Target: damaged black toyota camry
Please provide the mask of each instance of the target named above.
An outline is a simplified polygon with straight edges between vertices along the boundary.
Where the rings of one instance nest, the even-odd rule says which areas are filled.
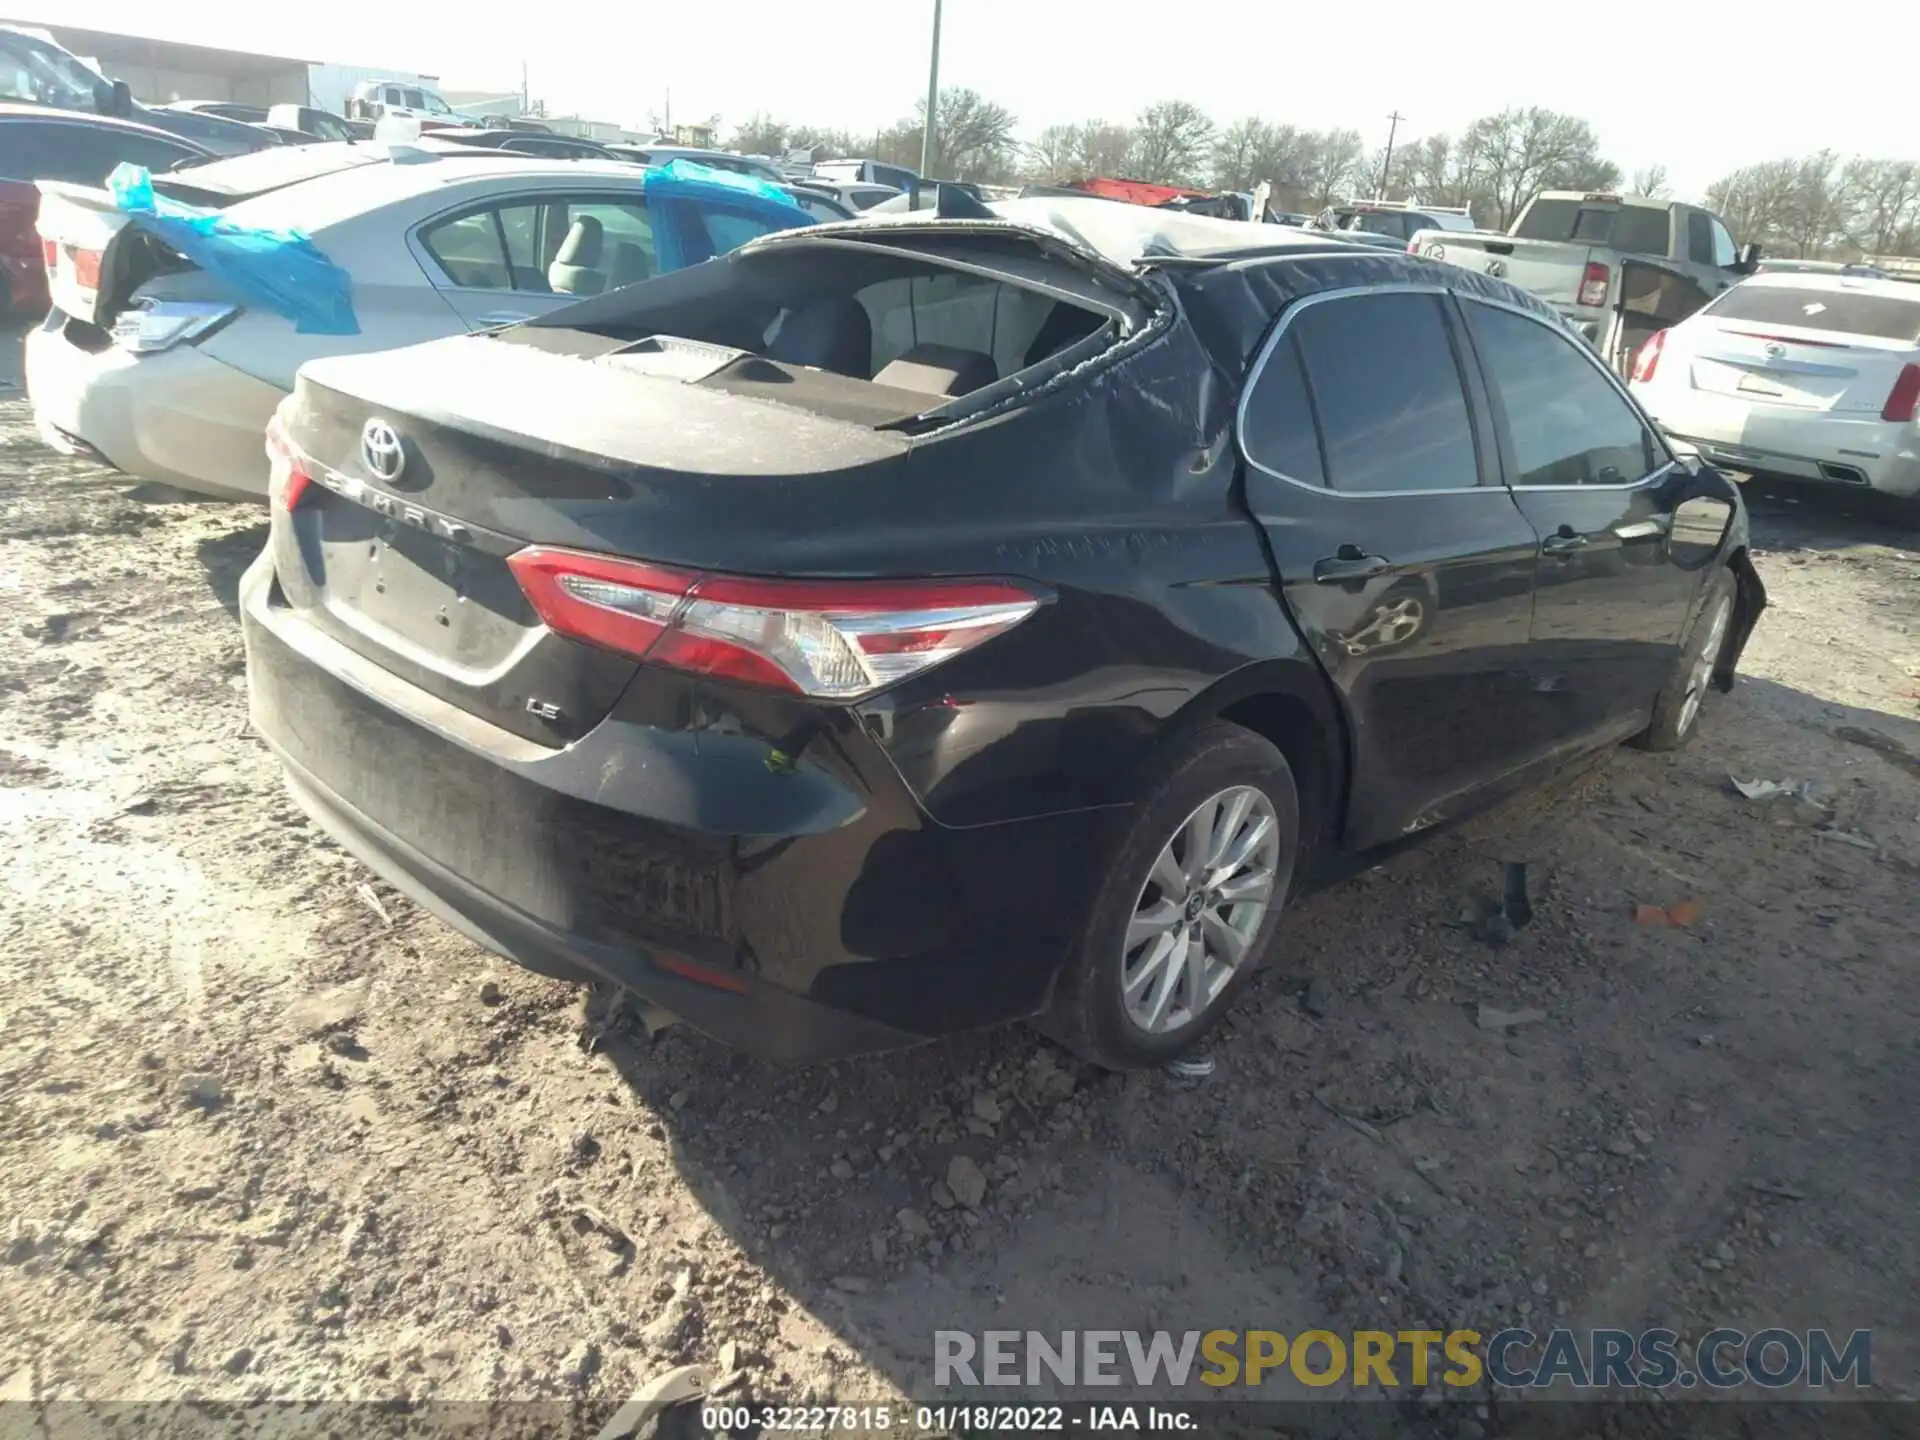
[[[1093,201],[1033,200],[791,231],[506,330],[307,365],[275,421],[272,538],[242,587],[253,720],[318,823],[396,887],[483,945],[543,973],[619,984],[733,1046],[783,1059],[874,1051],[1019,1017],[1116,1069],[1164,1062],[1203,1036],[1285,929],[1288,898],[1618,740],[1671,749],[1690,737],[1710,689],[1725,690],[1764,600],[1736,487],[1666,441],[1589,347],[1525,293],[1468,271],[1316,236]]]

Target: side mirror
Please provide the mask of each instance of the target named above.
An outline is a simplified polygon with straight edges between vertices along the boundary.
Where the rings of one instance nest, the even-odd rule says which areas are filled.
[[[1732,271],[1742,275],[1750,275],[1755,273],[1762,258],[1762,250],[1757,242],[1750,242],[1740,247]]]
[[[109,115],[119,118],[130,118],[134,112],[134,102],[129,84],[123,80],[114,80],[110,82]]]

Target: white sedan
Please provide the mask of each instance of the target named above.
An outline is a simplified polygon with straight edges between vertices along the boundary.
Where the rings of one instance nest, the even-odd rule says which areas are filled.
[[[306,333],[262,300],[192,264],[134,225],[105,191],[44,182],[39,227],[46,245],[54,309],[26,341],[25,374],[39,430],[55,447],[94,456],[133,476],[221,497],[263,498],[268,478],[263,429],[303,362],[320,356],[385,349],[509,323],[733,249],[759,234],[812,222],[786,195],[745,182],[602,161],[543,159],[425,140],[407,144],[337,143],[282,147],[152,177],[157,196],[209,209],[250,230],[299,230],[349,276],[357,334]]]
[[[1713,463],[1759,475],[1864,487],[1907,498],[1920,491],[1920,283],[1786,271],[1760,274],[1728,290],[1687,320],[1652,337],[1635,357],[1630,389],[1669,434],[1694,445]]]

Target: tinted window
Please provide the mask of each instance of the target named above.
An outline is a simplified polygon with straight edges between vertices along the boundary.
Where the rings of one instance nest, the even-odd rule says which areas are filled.
[[[0,32],[0,99],[16,99],[51,106],[88,111],[102,110],[109,91],[108,85],[71,54],[22,33]]]
[[[1406,239],[1408,217],[1402,213],[1364,212],[1357,216],[1352,228],[1394,238]]]
[[[1437,296],[1376,293],[1307,306],[1292,323],[1320,426],[1327,482],[1336,491],[1365,494],[1471,488],[1479,481],[1476,455],[1465,395]]]
[[[1691,212],[1688,217],[1688,243],[1689,257],[1694,263],[1709,264],[1715,263],[1713,259],[1713,240],[1709,218],[1701,212]]]
[[[111,126],[82,123],[17,120],[0,122],[0,177],[19,180],[48,179],[97,186],[123,161],[145,166],[151,171],[164,172],[183,159],[197,158],[201,152],[157,138]]]
[[[1804,328],[1912,343],[1920,341],[1920,299],[1896,298],[1854,290],[1803,288],[1790,285],[1739,285],[1723,293],[1706,311],[1717,319]]]
[[[422,234],[422,242],[446,272],[454,284],[463,288],[512,289],[511,273],[493,211],[485,209],[433,226]]]
[[[424,98],[421,91],[414,89],[405,89],[402,93],[404,107],[415,109],[426,109]]]
[[[1633,483],[1648,474],[1662,459],[1646,426],[1575,340],[1554,327],[1485,304],[1465,304],[1477,348],[1494,395],[1505,416],[1516,470],[1515,485],[1530,486]]]
[[[1640,254],[1665,255],[1668,249],[1669,213],[1663,208],[1644,206],[1589,206],[1570,199],[1536,199],[1523,215],[1514,233],[1521,238],[1557,241],[1576,241]]]
[[[1308,484],[1325,485],[1322,459],[1294,334],[1290,330],[1271,353],[1247,398],[1242,438],[1249,458],[1262,467]]]

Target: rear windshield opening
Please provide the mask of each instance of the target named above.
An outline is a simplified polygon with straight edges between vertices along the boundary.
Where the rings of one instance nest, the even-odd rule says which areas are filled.
[[[1718,319],[1820,330],[1909,343],[1920,343],[1920,300],[1909,300],[1868,293],[1768,285],[1741,285],[1727,291],[1706,308],[1705,312]]]
[[[1667,209],[1644,206],[1592,206],[1576,200],[1540,198],[1526,210],[1514,232],[1517,238],[1559,242],[1575,242],[1611,248],[1628,253],[1665,256],[1669,248],[1669,217]]]
[[[672,273],[501,333],[500,340],[597,353],[610,360],[675,340],[722,348],[737,361],[694,381],[869,423],[897,421],[987,388],[1102,332],[1116,338],[1129,316],[1127,304],[1072,267],[1023,255],[985,253],[967,258],[978,271],[892,245],[823,241],[787,244]],[[556,330],[623,342],[616,350],[540,332]]]

